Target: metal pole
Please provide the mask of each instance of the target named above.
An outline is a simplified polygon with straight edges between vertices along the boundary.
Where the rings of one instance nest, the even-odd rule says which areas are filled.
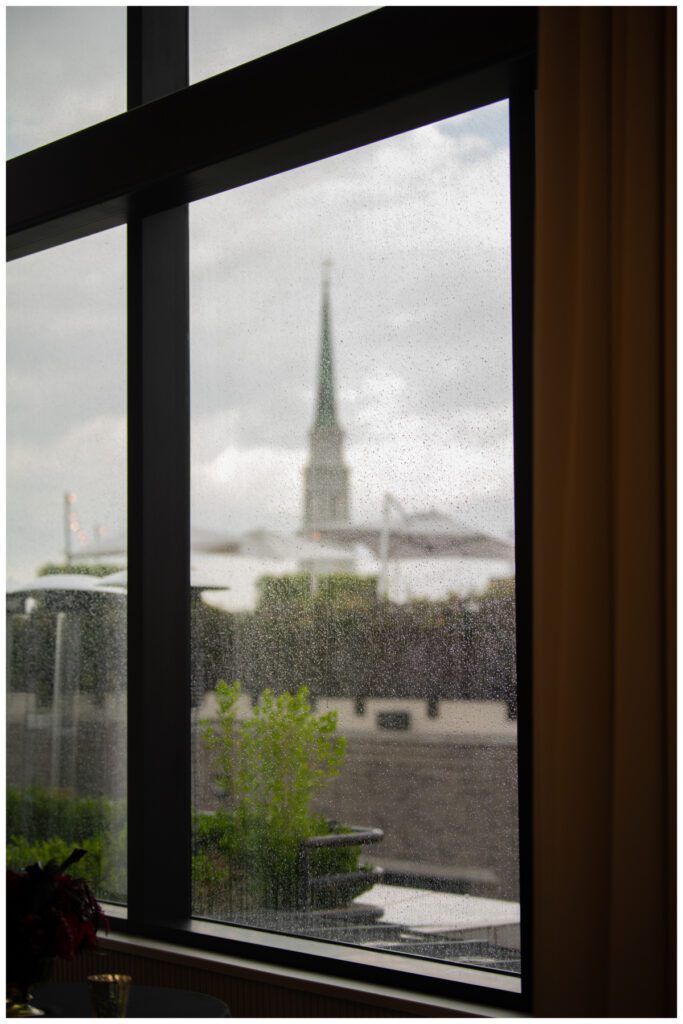
[[[71,565],[72,560],[71,537],[71,506],[75,500],[75,496],[69,492],[65,492],[64,497],[64,530],[65,556],[66,564]]]
[[[382,526],[380,536],[379,550],[380,570],[379,592],[380,596],[388,597],[389,587],[389,551],[390,529],[390,515],[392,506],[405,519],[405,511],[396,498],[390,492],[385,492],[382,507]]]
[[[64,680],[64,633],[66,617],[66,612],[58,612],[56,616],[56,626],[52,705],[51,742],[51,759],[50,782],[53,789],[60,786],[61,734],[63,725],[62,717],[63,703],[62,693]]]
[[[388,597],[388,560],[389,544],[390,522],[390,495],[386,492],[383,499],[382,512],[382,529],[381,529],[379,550],[380,570],[379,593],[381,597]]]

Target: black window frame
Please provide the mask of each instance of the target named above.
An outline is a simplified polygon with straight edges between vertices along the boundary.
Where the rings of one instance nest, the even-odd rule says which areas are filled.
[[[128,917],[114,923],[121,932],[394,987],[523,1010],[530,1008],[531,934],[531,394],[534,137],[536,8],[385,8],[188,87],[188,8],[128,9],[128,112],[7,162],[7,253],[10,260],[125,223],[128,227],[128,765],[129,852]],[[365,950],[361,959],[344,946],[200,922],[191,917],[190,613],[189,390],[189,299],[188,202],[503,99],[509,100],[510,126],[514,405],[519,789],[522,934],[522,994],[498,989],[496,972],[451,969],[451,965]]]

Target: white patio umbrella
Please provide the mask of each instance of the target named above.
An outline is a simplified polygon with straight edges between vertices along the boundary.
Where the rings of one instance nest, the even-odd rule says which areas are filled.
[[[53,574],[40,577],[25,583],[15,584],[9,584],[6,588],[6,594],[13,594],[38,591],[83,590],[91,589],[100,582],[100,578],[85,574]]]
[[[30,597],[42,598],[51,610],[65,610],[74,609],[88,601],[96,600],[107,594],[121,597],[121,590],[114,586],[102,586],[102,579],[84,574],[54,574],[44,576],[21,584],[9,584],[6,588],[6,608],[8,612],[23,612],[26,599]]]
[[[419,560],[427,558],[448,558],[480,559],[510,562],[514,560],[514,543],[474,529],[435,509],[408,514],[394,496],[386,492],[383,502],[382,518],[380,522],[342,526],[319,527],[309,534],[285,534],[259,529],[240,534],[219,532],[193,527],[191,539],[192,550],[199,554],[221,554],[282,561],[321,563],[348,560],[350,547],[358,543],[377,555],[381,565],[380,592],[386,594],[389,562],[395,560]],[[94,545],[82,552],[82,557],[121,553],[126,549],[122,546],[117,551],[111,541],[106,551]],[[212,582],[192,579],[191,588],[197,590],[230,589]],[[101,582],[121,586],[126,586],[126,571],[103,578]],[[392,521],[391,511],[398,513],[398,518]]]
[[[309,538],[296,534],[280,534],[265,530],[256,530],[244,534],[241,539],[239,553],[248,557],[286,561],[311,561],[348,559],[349,553],[347,548],[330,544],[319,538]]]
[[[259,529],[240,534],[212,531],[193,526],[191,536],[191,549],[199,554],[221,554],[278,560],[294,560],[324,557],[335,558],[348,557],[347,548],[336,547],[319,539],[310,539],[297,534],[285,534]],[[78,553],[78,558],[88,558],[125,553],[125,540],[122,536],[117,540],[110,540],[105,546],[98,543],[92,544]],[[126,585],[125,570],[100,579],[116,585]],[[205,587],[198,582],[191,585],[201,589],[215,589],[215,585],[209,582]]]
[[[388,563],[393,560],[414,560],[428,558],[451,557],[510,561],[514,559],[514,544],[473,529],[445,514],[432,509],[424,512],[408,513],[393,495],[386,493],[383,502],[382,522],[360,525],[321,527],[315,534],[326,540],[339,543],[359,543],[371,550],[379,559],[381,564],[380,593],[386,593],[388,584]],[[398,513],[398,521],[390,519],[392,510]]]
[[[198,552],[214,552],[219,545],[221,552],[231,554],[238,554],[241,541],[241,537],[234,534],[229,535],[193,526],[191,532],[191,549]],[[72,553],[73,560],[88,560],[98,558],[125,555],[127,550],[127,539],[124,533],[119,533],[109,537],[100,537]]]
[[[196,591],[206,591],[210,590],[223,591],[231,588],[227,584],[219,583],[209,580],[204,577],[192,567],[190,575],[190,589]],[[101,578],[97,582],[98,584],[119,589],[127,588],[127,570],[122,570]]]
[[[380,523],[353,526],[322,528],[318,531],[322,537],[336,542],[359,543],[367,547],[381,559],[383,555],[390,560],[405,559],[421,559],[427,557],[454,557],[505,560],[511,559],[514,554],[514,544],[464,526],[446,515],[436,512],[408,514],[400,523],[391,524],[388,528]]]

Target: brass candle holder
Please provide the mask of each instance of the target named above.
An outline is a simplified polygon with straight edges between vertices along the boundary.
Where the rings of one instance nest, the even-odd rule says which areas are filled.
[[[126,1017],[129,994],[132,977],[124,974],[100,974],[87,977],[94,1015],[98,1017]]]

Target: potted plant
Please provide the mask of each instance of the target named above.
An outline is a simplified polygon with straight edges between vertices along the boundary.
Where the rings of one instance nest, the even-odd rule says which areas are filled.
[[[66,869],[86,855],[86,850],[75,849],[62,864],[52,860],[44,866],[36,862],[20,872],[7,870],[7,1017],[42,1016],[44,1012],[32,1006],[30,990],[33,985],[48,978],[55,958],[73,959],[82,950],[94,948],[97,944],[96,932],[100,926],[108,927],[106,919],[85,881],[66,873]]]

